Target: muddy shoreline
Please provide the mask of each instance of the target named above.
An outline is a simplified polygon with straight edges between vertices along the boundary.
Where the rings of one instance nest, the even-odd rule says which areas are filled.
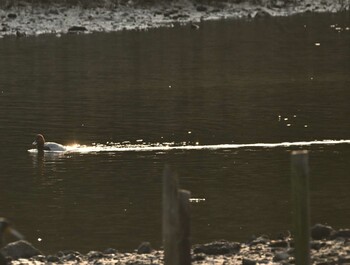
[[[35,36],[45,34],[53,34],[59,37],[63,34],[73,33],[113,32],[125,30],[145,30],[162,27],[172,27],[175,25],[187,25],[194,29],[199,29],[201,21],[227,19],[249,19],[266,18],[274,16],[289,16],[309,12],[339,12],[349,10],[349,1],[343,1],[322,0],[310,1],[276,1],[271,0],[265,1],[263,6],[253,5],[248,2],[243,2],[238,4],[222,2],[207,4],[201,4],[191,1],[177,1],[168,3],[163,2],[155,4],[146,5],[129,4],[129,3],[110,6],[92,8],[80,6],[66,6],[62,4],[52,4],[48,5],[40,4],[30,4],[26,2],[20,2],[17,5],[0,8],[0,17],[1,21],[0,30],[0,38],[11,36],[23,37],[26,36]]]
[[[278,238],[270,239],[264,235],[255,238],[246,243],[232,242],[222,240],[206,244],[194,245],[192,248],[192,264],[241,264],[245,265],[264,264],[295,264],[294,255],[294,241],[288,232],[281,234]],[[159,264],[163,264],[163,250],[153,250],[150,244],[146,242],[141,244],[134,252],[126,253],[122,253],[115,249],[111,248],[101,251],[91,251],[86,254],[82,254],[73,250],[60,251],[54,255],[45,255],[29,243],[22,241],[18,241],[10,244],[1,249],[2,256],[6,257],[8,264],[88,264],[136,264],[140,265]],[[350,229],[344,229],[336,230],[329,226],[318,224],[311,228],[311,244],[310,244],[312,264],[322,265],[337,264],[350,264]]]

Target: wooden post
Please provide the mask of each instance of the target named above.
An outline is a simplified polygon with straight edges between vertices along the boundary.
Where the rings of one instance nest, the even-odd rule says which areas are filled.
[[[163,173],[163,234],[164,256],[164,265],[190,265],[191,263],[190,225],[190,208],[189,206],[190,192],[185,190],[178,190],[178,184],[177,175],[167,166],[166,166]]]
[[[178,194],[178,183],[176,174],[170,170],[170,167],[166,165],[163,172],[163,228],[162,226],[163,232],[164,260],[164,265],[180,265],[179,259],[178,240],[179,215]]]
[[[179,247],[178,245],[179,253],[179,260],[181,265],[190,265],[191,263],[191,254],[190,231],[190,198],[191,194],[189,191],[185,190],[179,190],[179,194],[178,192],[179,198]]]
[[[304,150],[305,151],[293,151],[291,155],[291,166],[292,188],[292,199],[294,219],[294,229],[295,251],[295,255],[296,265],[310,265],[310,233],[309,200],[309,177],[308,156],[308,152]]]

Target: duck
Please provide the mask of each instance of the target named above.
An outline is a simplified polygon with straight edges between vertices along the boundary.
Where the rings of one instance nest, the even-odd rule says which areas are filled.
[[[59,152],[66,151],[66,147],[63,146],[63,145],[53,142],[45,142],[45,139],[43,135],[41,134],[37,134],[35,140],[32,144],[35,145],[38,151],[39,152],[50,151],[55,152]]]
[[[4,238],[6,234],[10,234],[19,240],[24,239],[24,236],[16,230],[13,227],[10,221],[7,219],[3,217],[0,217],[0,246],[2,246],[4,242]]]

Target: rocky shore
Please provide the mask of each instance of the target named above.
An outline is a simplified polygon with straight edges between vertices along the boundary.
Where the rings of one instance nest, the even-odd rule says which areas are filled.
[[[222,240],[206,244],[196,245],[192,247],[192,264],[230,264],[235,265],[274,264],[294,264],[294,241],[288,232],[276,239],[270,239],[264,235],[257,237],[246,243],[230,242]],[[82,254],[76,251],[60,251],[54,255],[45,255],[26,241],[17,241],[2,248],[0,252],[6,261],[0,264],[14,264],[18,265],[27,264],[99,264],[104,265],[108,264],[129,265],[133,264],[142,265],[158,265],[163,264],[163,251],[159,250],[153,250],[150,244],[146,242],[141,244],[134,252],[128,253],[120,253],[116,249],[110,248],[102,252],[96,251],[91,251],[86,254]],[[311,228],[311,254],[312,264],[320,265],[343,264],[350,264],[350,229],[344,229],[336,230],[329,226],[318,224]]]
[[[45,34],[54,34],[59,38],[62,34],[73,33],[112,32],[124,30],[144,30],[161,27],[172,27],[176,25],[188,25],[195,29],[199,29],[201,21],[210,20],[226,19],[249,18],[247,19],[275,16],[286,16],[308,12],[336,12],[349,10],[349,1],[319,0],[303,0],[293,1],[271,0],[261,1],[264,5],[254,5],[247,1],[217,2],[210,1],[210,4],[202,4],[198,2],[187,0],[182,0],[169,2],[165,1],[145,5],[135,4],[131,0],[125,3],[105,6],[86,7],[81,5],[69,6],[61,4],[33,4],[22,0],[15,5],[4,6],[0,7],[0,38],[11,36],[23,37]]]

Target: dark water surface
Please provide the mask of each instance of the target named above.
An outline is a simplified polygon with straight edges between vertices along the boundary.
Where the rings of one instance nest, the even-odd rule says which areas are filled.
[[[0,216],[10,217],[27,239],[48,254],[64,249],[72,249],[84,252],[111,247],[130,251],[143,241],[151,241],[154,247],[161,246],[161,174],[165,163],[171,163],[179,174],[181,187],[191,190],[193,198],[206,198],[201,202],[192,204],[192,242],[197,243],[223,238],[238,241],[247,240],[251,235],[264,233],[274,236],[280,232],[291,228],[289,151],[299,147],[221,149],[215,150],[170,150],[166,151],[77,153],[41,157],[27,152],[36,132],[42,132],[48,140],[67,144],[78,143],[88,145],[99,143],[143,140],[148,143],[185,142],[202,144],[263,143],[289,141],[307,141],[327,139],[349,139],[350,53],[349,13],[299,16],[250,21],[246,20],[206,22],[196,31],[183,27],[138,32],[134,31],[106,34],[47,36],[32,38],[6,38],[0,40],[0,136],[2,140],[0,163]],[[335,227],[349,227],[350,209],[350,144],[310,146],[312,222],[325,222]]]

